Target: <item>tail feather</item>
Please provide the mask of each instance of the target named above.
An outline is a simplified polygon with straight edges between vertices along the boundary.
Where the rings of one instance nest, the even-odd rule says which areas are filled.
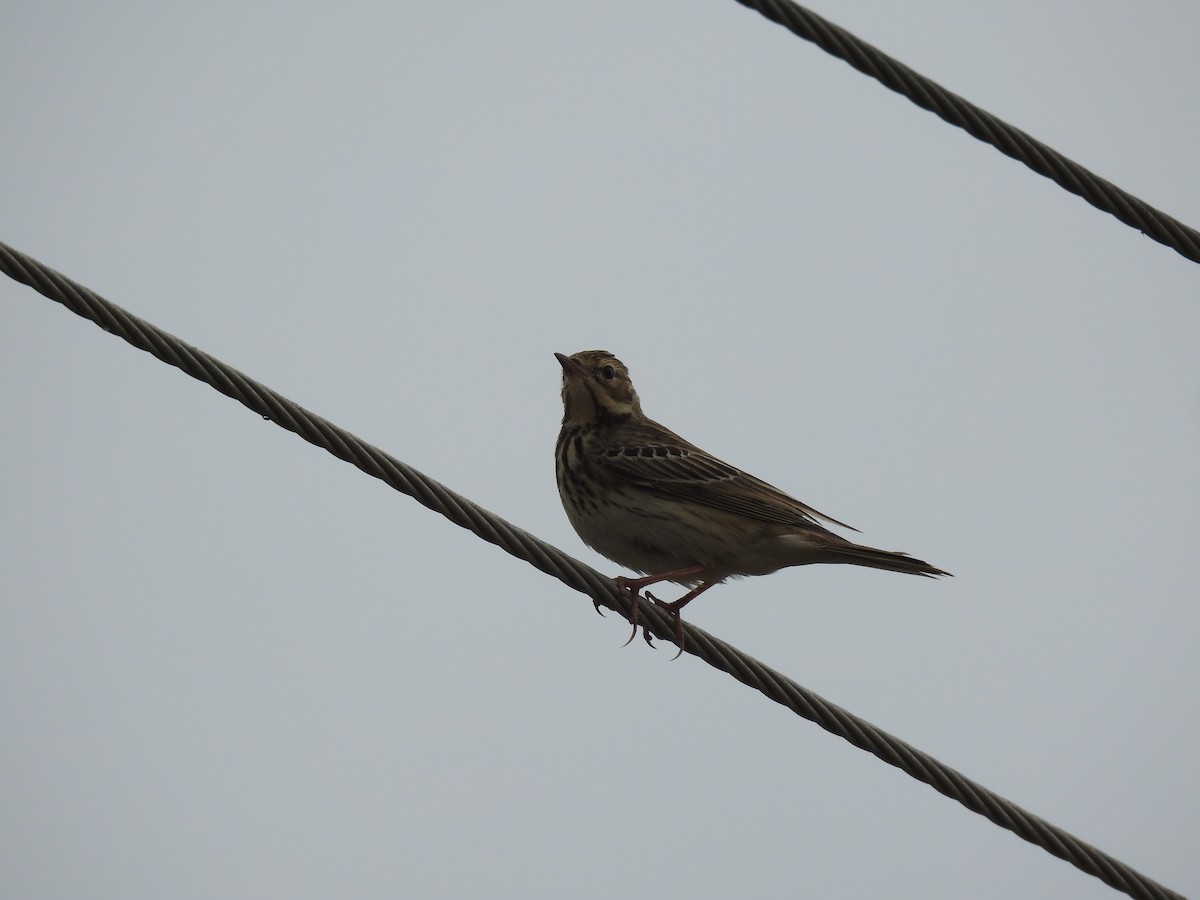
[[[826,562],[851,564],[928,577],[950,576],[950,573],[935,567],[924,561],[899,552],[887,551],[848,542],[827,550]]]

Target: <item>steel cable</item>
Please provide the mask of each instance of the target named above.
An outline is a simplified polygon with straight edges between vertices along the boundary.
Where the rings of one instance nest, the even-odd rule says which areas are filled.
[[[395,458],[298,405],[219,360],[130,313],[88,289],[0,241],[0,270],[161,360],[206,383],[250,409],[413,498],[430,509],[628,618],[632,613],[631,599],[610,578],[483,508]],[[1178,898],[1176,894],[1109,855],[1014,804],[903,741],[879,729],[697,627],[684,622],[685,650],[821,727],[898,768],[973,811],[1136,898]],[[655,637],[672,641],[675,627],[669,616],[651,603],[639,601],[639,620]]]
[[[1200,232],[1144,202],[1025,133],[952,92],[819,15],[788,0],[736,0],[842,60],[920,106],[1053,181],[1065,189],[1194,262],[1200,262]]]

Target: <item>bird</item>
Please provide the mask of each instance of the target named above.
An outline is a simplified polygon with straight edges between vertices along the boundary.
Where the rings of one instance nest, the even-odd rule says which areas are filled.
[[[849,564],[934,578],[951,574],[911,555],[858,544],[826,528],[822,522],[857,532],[853,527],[813,509],[766,482],[711,455],[645,415],[626,366],[608,350],[587,350],[568,355],[554,353],[562,369],[563,418],[555,449],[557,487],[567,518],[584,543],[610,560],[637,573],[639,577],[616,576],[617,586],[633,595],[630,641],[636,633],[639,591],[666,581],[689,589],[681,598],[667,603],[646,592],[644,597],[673,616],[678,656],[683,652],[682,609],[710,588],[731,578],[770,574],[787,567],[814,564]]]

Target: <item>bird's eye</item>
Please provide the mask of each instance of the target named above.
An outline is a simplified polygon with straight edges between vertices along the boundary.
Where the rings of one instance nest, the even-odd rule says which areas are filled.
[[[605,380],[610,381],[615,378],[615,368],[611,365],[605,365],[600,371],[602,376]]]

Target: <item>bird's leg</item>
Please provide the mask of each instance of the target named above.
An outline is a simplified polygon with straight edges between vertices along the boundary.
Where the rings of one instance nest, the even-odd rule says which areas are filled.
[[[618,576],[614,579],[619,589],[630,592],[632,608],[629,620],[632,626],[631,635],[622,646],[627,646],[637,634],[639,613],[639,592],[644,588],[665,581],[688,577],[700,574],[704,571],[704,566],[692,566],[662,573],[635,578],[628,578],[624,576]],[[684,601],[689,600],[708,585],[704,585],[691,593]],[[657,605],[663,606],[662,602],[647,593],[646,597]],[[651,644],[649,634],[643,629],[647,642]],[[598,612],[599,605],[593,600]]]
[[[669,603],[653,598],[653,602],[660,608],[668,612],[673,617],[675,626],[675,641],[679,649],[676,656],[671,659],[676,659],[682,654],[684,647],[684,638],[681,614],[682,608],[708,589],[718,582],[714,581],[707,581],[702,583],[678,600]]]

